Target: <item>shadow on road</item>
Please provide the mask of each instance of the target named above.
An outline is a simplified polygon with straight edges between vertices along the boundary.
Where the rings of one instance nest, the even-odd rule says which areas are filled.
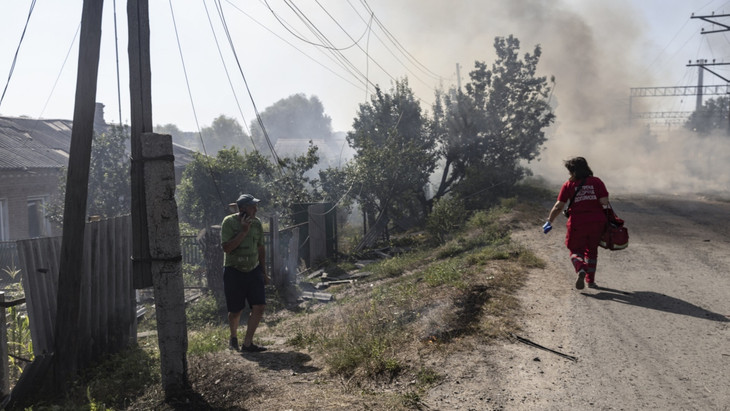
[[[695,305],[679,299],[659,293],[648,291],[643,291],[629,292],[603,287],[596,288],[599,292],[595,294],[585,293],[580,294],[600,300],[614,301],[671,313],[689,316],[721,322],[730,322],[730,317],[712,312]]]

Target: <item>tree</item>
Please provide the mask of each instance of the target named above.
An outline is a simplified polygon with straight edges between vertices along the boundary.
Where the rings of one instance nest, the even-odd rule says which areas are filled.
[[[208,157],[201,153],[195,153],[193,162],[188,165],[183,173],[182,179],[178,187],[178,193],[180,213],[186,221],[198,228],[202,228],[220,223],[225,215],[229,213],[228,204],[235,201],[241,193],[252,193],[267,203],[270,198],[270,194],[266,186],[274,172],[273,165],[258,152],[241,153],[236,147],[220,150],[215,157]]]
[[[169,123],[164,125],[157,125],[153,128],[155,133],[171,135],[174,143],[181,145],[185,147],[199,151],[202,151],[202,147],[200,142],[199,133],[185,132],[179,129],[177,125]]]
[[[201,228],[220,223],[229,212],[228,205],[236,200],[241,193],[251,193],[261,200],[263,205],[269,212],[290,210],[292,204],[313,201],[311,194],[312,188],[316,181],[312,181],[304,175],[309,170],[318,163],[317,147],[311,146],[305,155],[281,159],[280,163],[275,164],[258,152],[242,153],[234,147],[219,151],[216,157],[208,157],[200,153],[195,153],[193,162],[188,165],[183,173],[182,179],[178,187],[179,209],[185,220],[197,228]]]
[[[204,151],[210,155],[218,152],[226,147],[239,147],[246,151],[255,151],[251,139],[244,131],[236,119],[221,115],[214,119],[210,127],[202,127],[201,133],[204,146],[200,147],[205,149]]]
[[[545,139],[544,129],[554,121],[554,115],[551,111],[547,101],[550,90],[546,78],[535,76],[541,53],[540,45],[536,46],[532,55],[527,52],[521,60],[518,55],[520,44],[516,37],[496,37],[494,45],[498,59],[489,70],[484,62],[477,61],[466,86],[466,94],[453,89],[447,94],[439,94],[434,109],[434,119],[429,128],[439,143],[439,154],[444,166],[435,198],[440,198],[451,191],[474,202],[480,202],[492,197],[494,193],[488,194],[493,188],[508,188],[530,172],[519,163],[534,160],[539,154],[539,150]]]
[[[434,142],[430,134],[426,132],[425,121],[419,104],[408,85],[407,79],[396,82],[390,93],[385,93],[378,87],[368,103],[361,104],[353,125],[353,130],[347,134],[347,141],[356,152],[352,169],[357,184],[358,200],[372,222],[375,214],[385,213],[390,217],[402,218],[407,217],[421,219],[425,216],[427,200],[424,190],[435,167]]]
[[[717,129],[728,129],[728,116],[730,104],[730,97],[724,97],[711,98],[704,102],[703,107],[698,111],[693,112],[685,124],[685,128],[703,134],[708,134]]]
[[[129,137],[129,129],[125,126],[111,125],[108,129],[95,136],[92,142],[89,175],[87,205],[87,216],[98,216],[102,218],[110,218],[130,213],[130,200],[131,196],[130,179],[130,165],[127,150]],[[63,171],[60,183],[59,196],[52,201],[48,209],[50,219],[55,222],[62,223],[64,202],[66,187],[66,173]]]
[[[261,113],[261,117],[272,148],[275,146],[277,140],[281,138],[310,140],[319,139],[329,139],[332,133],[331,124],[331,118],[324,113],[324,108],[320,100],[315,95],[307,99],[304,94],[296,94],[278,101]],[[266,153],[270,153],[269,147],[261,127],[257,121],[252,121],[250,128],[252,136],[258,150]]]

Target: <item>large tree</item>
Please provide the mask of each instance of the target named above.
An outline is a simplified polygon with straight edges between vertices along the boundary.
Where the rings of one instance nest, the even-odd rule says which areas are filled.
[[[427,200],[425,191],[429,176],[435,168],[434,142],[425,127],[426,122],[418,102],[408,84],[407,79],[396,81],[389,94],[377,87],[369,102],[361,104],[353,124],[353,130],[347,134],[347,141],[356,152],[352,165],[353,177],[358,185],[356,191],[360,204],[371,219],[377,214],[384,213],[390,217],[401,218],[407,217],[420,219],[425,216]]]
[[[331,118],[324,113],[324,108],[320,100],[315,96],[308,98],[303,94],[296,94],[280,100],[264,110],[261,114],[261,119],[264,125],[271,147],[275,146],[277,140],[281,138],[310,140],[319,139],[329,139],[332,133],[331,124]],[[270,148],[258,121],[252,121],[250,127],[252,136],[258,150],[270,156]]]
[[[267,182],[273,176],[274,170],[272,165],[267,159],[257,152],[241,153],[236,147],[220,150],[215,157],[210,157],[200,153],[195,153],[193,161],[186,167],[177,191],[178,195],[180,213],[183,220],[198,228],[202,228],[220,223],[225,215],[229,214],[228,205],[236,200],[241,193],[251,193],[267,202],[270,196],[267,187]]]
[[[229,213],[228,204],[234,202],[241,193],[250,193],[262,200],[262,207],[271,212],[278,211],[287,213],[293,203],[311,202],[313,199],[310,193],[316,181],[312,181],[304,174],[318,163],[317,148],[310,145],[309,150],[304,155],[284,158],[276,164],[258,152],[242,153],[235,147],[219,151],[216,157],[209,157],[199,153],[195,153],[193,162],[186,167],[181,181],[178,187],[179,209],[183,219],[198,228],[220,223],[224,216]]]
[[[435,197],[439,198],[452,191],[475,202],[485,200],[511,186],[529,172],[520,162],[535,160],[545,139],[545,129],[555,120],[548,104],[549,87],[546,77],[539,77],[536,73],[541,53],[541,46],[536,46],[533,53],[525,53],[523,57],[519,57],[520,42],[516,37],[496,37],[494,45],[498,59],[488,68],[486,63],[477,61],[466,86],[466,93],[455,90],[437,95],[431,131],[439,143],[439,155],[442,161],[442,173]]]

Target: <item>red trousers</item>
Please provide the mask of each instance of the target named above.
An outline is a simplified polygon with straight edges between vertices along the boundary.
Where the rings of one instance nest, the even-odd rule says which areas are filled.
[[[571,254],[571,261],[577,274],[582,268],[586,274],[585,280],[589,283],[594,282],[597,265],[598,247],[605,225],[605,221],[597,221],[595,222],[585,222],[577,224],[568,223],[566,237],[566,245]]]

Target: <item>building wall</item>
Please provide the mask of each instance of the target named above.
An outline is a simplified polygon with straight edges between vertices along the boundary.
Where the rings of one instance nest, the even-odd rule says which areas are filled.
[[[60,173],[57,169],[37,169],[35,170],[0,170],[0,197],[7,209],[6,214],[7,220],[3,222],[7,227],[7,233],[8,237],[3,240],[10,241],[30,238],[29,225],[29,199],[43,199],[46,206],[58,194]],[[49,223],[48,236],[61,235],[61,228]]]

